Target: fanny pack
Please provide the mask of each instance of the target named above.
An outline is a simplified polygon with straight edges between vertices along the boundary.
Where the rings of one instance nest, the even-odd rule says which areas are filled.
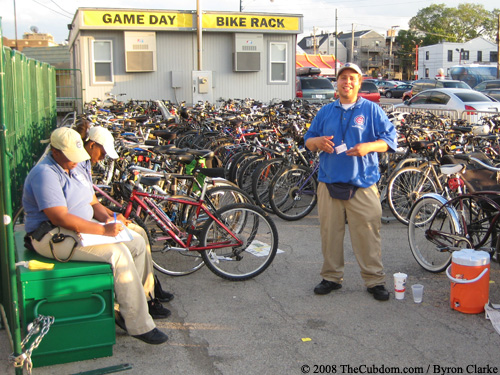
[[[331,197],[335,199],[346,200],[351,199],[354,195],[358,188],[359,187],[346,183],[325,183]]]

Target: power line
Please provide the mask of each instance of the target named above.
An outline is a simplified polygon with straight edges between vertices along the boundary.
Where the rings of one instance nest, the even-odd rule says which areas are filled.
[[[36,3],[47,9],[64,17],[66,17],[70,19],[72,19],[73,18],[65,14],[63,14],[55,10],[36,0],[32,0]]]
[[[54,4],[60,9],[66,13],[67,13],[72,16],[73,16],[73,13],[67,11],[57,4],[54,0],[49,0]]]

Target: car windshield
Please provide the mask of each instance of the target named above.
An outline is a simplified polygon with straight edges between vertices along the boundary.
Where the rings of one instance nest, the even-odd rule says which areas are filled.
[[[472,102],[492,102],[492,100],[486,96],[478,92],[477,93],[471,92],[463,92],[465,93],[456,92],[455,94],[461,101],[465,103]]]
[[[333,88],[332,83],[327,79],[303,79],[302,82],[302,89],[328,89],[332,90]]]
[[[370,82],[363,82],[360,89],[361,91],[366,92],[373,93],[377,93],[378,91],[378,90],[375,84],[371,84]]]
[[[470,87],[464,82],[457,82],[443,81],[443,87],[448,88],[459,88],[470,89]]]

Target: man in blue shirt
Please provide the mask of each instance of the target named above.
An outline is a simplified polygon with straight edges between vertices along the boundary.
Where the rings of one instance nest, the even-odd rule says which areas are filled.
[[[396,130],[382,109],[376,104],[357,96],[362,80],[362,72],[358,66],[349,62],[338,70],[337,80],[338,100],[323,107],[317,114],[304,138],[306,147],[312,151],[321,151],[320,158],[318,197],[318,209],[324,262],[321,272],[323,279],[314,289],[314,293],[324,295],[341,288],[344,274],[344,253],[343,244],[345,232],[345,223],[347,218],[353,250],[361,270],[361,275],[369,292],[378,300],[384,301],[389,299],[389,294],[385,286],[385,275],[381,258],[381,248],[380,231],[382,210],[376,184],[380,177],[378,165],[378,153],[396,150]]]
[[[128,333],[134,337],[150,344],[161,344],[168,340],[167,335],[156,328],[150,313],[153,305],[147,301],[145,282],[153,271],[152,261],[143,237],[134,232],[130,232],[133,238],[130,242],[84,246],[80,245],[78,234],[84,233],[115,237],[123,230],[123,223],[116,221],[95,197],[90,176],[84,166],[84,161],[90,158],[84,147],[81,136],[74,130],[67,128],[58,128],[50,135],[51,150],[45,158],[31,170],[26,179],[23,194],[23,206],[26,213],[25,228],[35,251],[43,256],[64,261],[68,259],[83,261],[99,261],[111,264],[113,271],[115,296]],[[162,312],[159,305],[154,307],[155,311]],[[169,316],[165,311],[162,317]]]

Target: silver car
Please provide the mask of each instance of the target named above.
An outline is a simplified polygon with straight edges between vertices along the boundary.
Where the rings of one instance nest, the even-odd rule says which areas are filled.
[[[423,91],[401,104],[394,106],[395,108],[404,107],[443,110],[455,110],[460,113],[464,111],[500,112],[500,102],[497,101],[477,91],[470,89],[443,88],[441,89],[432,89]]]

